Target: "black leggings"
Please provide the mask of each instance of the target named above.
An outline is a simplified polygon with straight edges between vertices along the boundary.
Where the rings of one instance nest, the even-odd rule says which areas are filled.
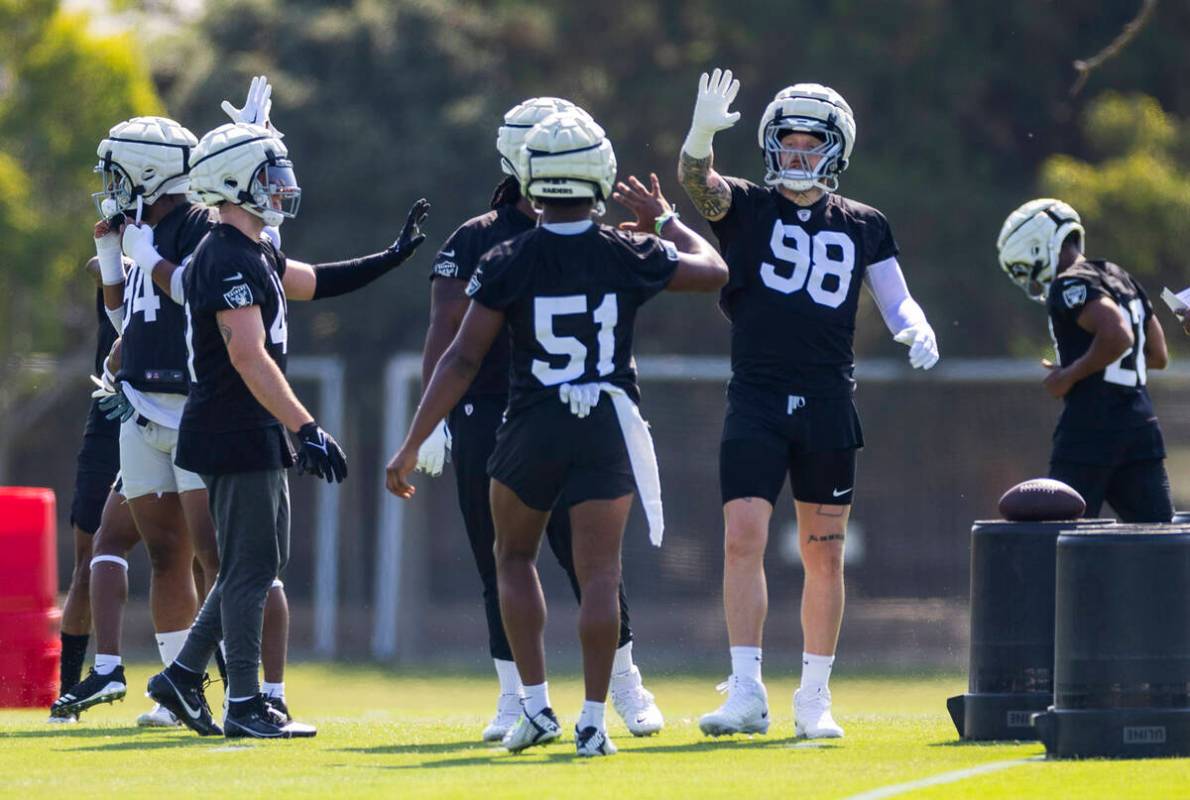
[[[487,465],[495,446],[496,432],[501,422],[506,399],[503,395],[465,399],[451,413],[448,422],[452,436],[451,458],[455,471],[459,503],[475,561],[483,586],[483,596],[489,636],[491,658],[512,661],[513,657],[504,629],[500,613],[494,550],[495,532],[489,497],[490,482],[487,471]],[[546,538],[559,564],[566,574],[576,598],[580,600],[580,589],[574,568],[571,544],[571,529],[568,510],[562,499],[547,523]],[[632,640],[628,605],[622,581],[619,588],[620,614],[620,647]]]

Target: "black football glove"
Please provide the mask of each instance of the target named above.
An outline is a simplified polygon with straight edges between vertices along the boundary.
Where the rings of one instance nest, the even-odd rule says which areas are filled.
[[[308,473],[321,478],[325,478],[328,483],[341,482],[347,477],[347,466],[345,454],[335,439],[324,431],[314,422],[308,422],[298,430],[299,449],[297,464],[298,474]]]
[[[422,198],[415,202],[408,213],[406,221],[399,237],[388,249],[402,256],[402,261],[408,258],[426,238],[425,234],[421,232],[420,227],[427,217],[431,207],[430,203],[426,199]]]

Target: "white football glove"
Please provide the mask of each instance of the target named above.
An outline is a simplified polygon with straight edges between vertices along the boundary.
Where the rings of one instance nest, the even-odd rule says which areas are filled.
[[[559,388],[559,394],[561,402],[569,404],[571,413],[580,419],[588,416],[593,408],[597,405],[601,394],[599,384],[595,383],[585,384],[562,384]]]
[[[438,477],[442,472],[445,464],[449,459],[452,437],[444,419],[435,428],[419,449],[416,470],[423,472],[432,477]]]
[[[106,286],[118,285],[124,282],[125,278],[121,253],[121,240],[119,234],[113,231],[94,239],[100,270],[102,283]]]
[[[940,356],[935,334],[931,326],[927,322],[923,321],[901,331],[894,337],[895,341],[910,347],[909,354],[909,360],[912,368],[928,370],[933,367],[939,360]]]
[[[228,100],[222,101],[221,108],[234,123],[248,123],[268,127],[279,139],[284,136],[273,127],[270,118],[272,88],[266,76],[253,77],[243,108],[237,108]]]
[[[724,71],[717,68],[710,75],[703,73],[700,78],[699,88],[690,130],[682,149],[693,158],[703,159],[711,154],[712,140],[715,133],[730,127],[740,119],[740,112],[729,112],[729,107],[737,95],[740,85],[738,80],[734,80],[731,69]]]
[[[125,255],[132,259],[144,270],[151,271],[162,259],[154,244],[154,229],[146,224],[136,224],[128,223],[124,228],[122,243],[122,248]]]

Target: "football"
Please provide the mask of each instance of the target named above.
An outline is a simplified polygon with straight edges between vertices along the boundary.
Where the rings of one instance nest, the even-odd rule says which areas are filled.
[[[1070,486],[1060,481],[1046,478],[1035,478],[1015,485],[1001,496],[998,507],[1002,518],[1009,521],[1042,521],[1067,520],[1081,518],[1087,507],[1082,496]]]

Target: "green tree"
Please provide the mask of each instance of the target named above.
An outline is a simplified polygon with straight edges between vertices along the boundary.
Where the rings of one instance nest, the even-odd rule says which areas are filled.
[[[99,187],[92,172],[97,144],[113,123],[137,114],[156,113],[160,106],[146,66],[131,35],[99,36],[90,32],[87,17],[62,11],[54,1],[8,2],[0,3],[0,172],[0,483],[4,483],[15,432],[31,429],[64,393],[81,388],[75,376],[87,370],[94,345],[94,285],[80,267],[94,251],[89,231],[97,216],[89,195]],[[44,356],[58,357],[57,367],[50,369]]]
[[[1041,167],[1041,191],[1070,202],[1079,212],[1087,228],[1089,255],[1113,260],[1142,277],[1157,278],[1180,288],[1190,282],[1190,268],[1185,260],[1184,245],[1190,237],[1190,135],[1190,123],[1164,111],[1158,101],[1150,96],[1104,93],[1088,107],[1082,119],[1082,130],[1091,153],[1099,158],[1093,162],[1067,155],[1054,155]]]

